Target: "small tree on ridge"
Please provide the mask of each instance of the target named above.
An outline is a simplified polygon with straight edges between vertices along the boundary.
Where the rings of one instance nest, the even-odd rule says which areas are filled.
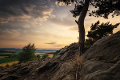
[[[36,50],[34,44],[30,45],[32,44],[28,44],[27,46],[23,47],[22,52],[19,53],[18,56],[19,63],[24,62],[30,61],[34,60],[35,56],[35,52]]]

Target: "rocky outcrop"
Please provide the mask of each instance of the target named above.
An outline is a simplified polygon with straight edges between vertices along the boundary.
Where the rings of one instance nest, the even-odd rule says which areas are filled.
[[[91,46],[90,49],[89,49],[81,56],[84,60],[84,64],[83,62],[81,70],[82,78],[79,80],[120,80],[120,75],[119,77],[120,73],[120,32],[117,32],[117,33],[108,37],[105,37],[101,39],[94,43],[95,44]]]
[[[61,49],[57,56],[56,56],[53,58],[47,58],[42,60],[27,62],[29,63],[23,63],[13,67],[7,68],[4,69],[0,71],[0,80],[74,80],[73,70],[74,68],[72,62],[72,61],[75,57],[75,54],[79,53],[77,52],[78,48],[78,44],[77,43],[73,43],[73,44],[70,45],[72,46],[66,46],[66,47]],[[74,48],[74,50],[71,49]]]
[[[118,33],[112,35],[108,37],[105,37],[95,42],[81,57],[75,56],[79,54],[78,48],[78,44],[76,43],[74,43],[61,49],[57,55],[53,58],[49,58],[41,60],[28,62],[29,63],[24,63],[17,65],[13,67],[5,68],[4,69],[0,71],[0,80],[120,80],[120,32],[116,32]]]

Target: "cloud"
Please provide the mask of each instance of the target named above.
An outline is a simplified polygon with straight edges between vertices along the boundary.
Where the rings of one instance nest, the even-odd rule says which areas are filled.
[[[52,24],[60,25],[65,26],[71,26],[76,25],[75,20],[75,19],[71,13],[70,12],[71,9],[74,9],[74,5],[70,6],[61,6],[55,5],[57,6],[53,7],[53,11],[52,14],[53,14],[57,17],[52,17],[48,19]]]
[[[44,43],[47,44],[57,44],[55,42],[51,42],[49,43]]]
[[[52,45],[54,47],[63,47],[64,45],[65,44],[61,44],[54,42],[49,42],[51,43],[46,43],[44,44]]]
[[[55,3],[55,1],[53,0],[52,1],[48,0],[0,0],[0,23],[7,23],[9,21],[17,19],[15,18],[19,19],[27,18],[23,16],[25,16],[25,15],[33,17],[36,19],[38,18],[45,19],[49,18],[51,16],[55,16],[51,14],[52,12],[52,10],[51,5]]]

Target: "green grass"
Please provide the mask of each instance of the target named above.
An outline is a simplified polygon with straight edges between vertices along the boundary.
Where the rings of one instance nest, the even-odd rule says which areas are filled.
[[[2,55],[6,54],[4,53],[0,53]]]
[[[12,57],[14,58],[4,58],[0,59],[0,64],[3,63],[9,62],[18,61],[17,57]]]

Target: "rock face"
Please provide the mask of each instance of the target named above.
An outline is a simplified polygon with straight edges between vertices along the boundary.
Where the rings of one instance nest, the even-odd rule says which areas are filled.
[[[78,48],[78,44],[76,43],[74,43],[61,49],[57,55],[53,58],[48,58],[43,60],[33,61],[27,63],[23,63],[13,67],[5,68],[4,69],[0,71],[0,80],[120,80],[120,32],[116,32],[118,33],[112,35],[108,37],[105,37],[101,39],[96,42],[80,57],[78,58],[83,61],[78,61],[76,65],[75,63],[77,60],[75,62],[75,55],[79,54]],[[80,64],[80,66],[77,65]]]
[[[81,75],[82,73],[82,78],[79,80],[120,80],[120,32],[117,32],[117,33],[108,37],[105,37],[101,39],[94,43],[95,44],[91,46],[90,49],[87,50],[82,56],[84,59],[84,63],[82,64]]]

